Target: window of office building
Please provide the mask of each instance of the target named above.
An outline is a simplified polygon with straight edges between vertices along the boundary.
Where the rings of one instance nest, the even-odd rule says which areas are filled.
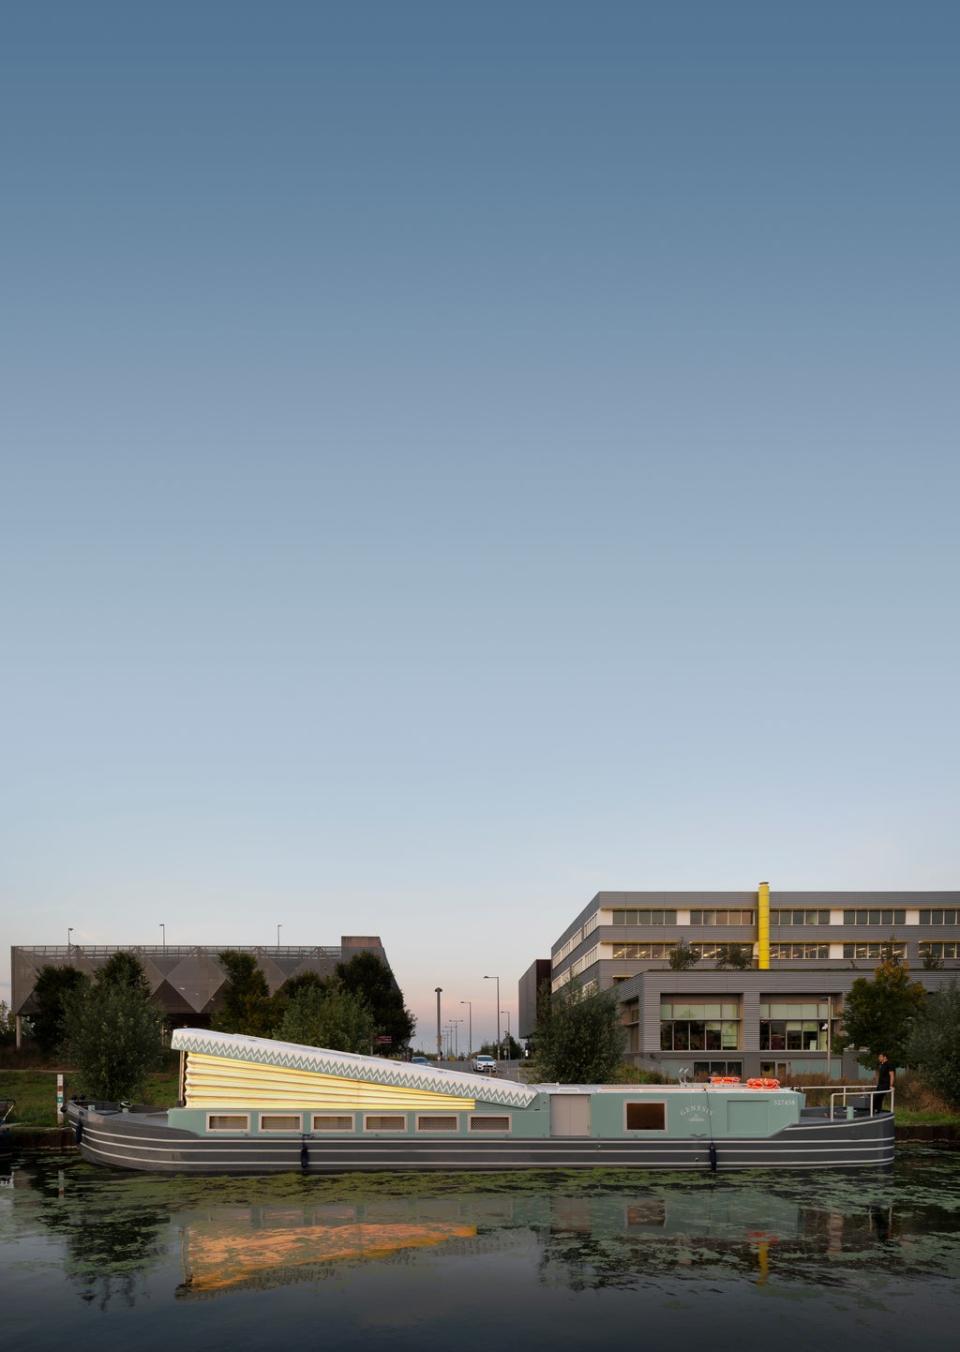
[[[845,926],[853,926],[904,925],[906,913],[904,909],[887,909],[851,909],[843,911],[843,922]]]
[[[759,1002],[759,1048],[764,1051],[826,1051],[829,1045],[828,1019],[833,1018],[833,1037],[837,1035],[839,1021],[839,1009],[835,1006],[831,1012],[830,1001],[783,1000]]]
[[[928,953],[932,958],[941,959],[955,959],[960,957],[960,942],[951,942],[932,941],[920,944],[919,949],[921,956]]]
[[[742,1076],[742,1062],[738,1060],[693,1060],[693,1079],[703,1082],[713,1076]]]
[[[771,924],[775,926],[795,926],[830,925],[830,909],[773,909],[770,913]]]
[[[611,924],[623,926],[652,925],[676,925],[676,909],[667,910],[663,909],[614,909],[611,913]]]
[[[784,1081],[788,1076],[790,1072],[789,1062],[783,1061],[765,1061],[761,1063],[760,1070],[761,1076],[776,1078]]]
[[[755,912],[751,910],[725,909],[706,909],[702,910],[690,910],[690,923],[694,926],[752,926],[755,922]]]
[[[725,952],[731,949],[739,949],[742,954],[752,958],[753,947],[752,943],[690,943],[689,948],[704,960],[715,960],[722,948]]]
[[[889,953],[900,958],[906,958],[907,945],[903,942],[871,942],[864,941],[843,944],[843,955],[845,959],[881,959]]]
[[[693,1002],[673,1000],[661,1002],[660,1043],[661,1051],[713,1051],[738,1050],[740,1045],[740,1010],[737,1002]]]
[[[829,943],[770,943],[770,956],[772,960],[796,960],[829,959]]]
[[[927,926],[954,925],[958,924],[958,909],[953,908],[949,909],[924,909],[919,911],[919,924]]]
[[[667,960],[677,944],[668,942],[632,943],[623,942],[612,944],[612,957],[616,959],[637,960]]]

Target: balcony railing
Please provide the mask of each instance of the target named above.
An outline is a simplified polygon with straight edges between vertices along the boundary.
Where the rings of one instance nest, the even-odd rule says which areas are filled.
[[[227,944],[215,946],[188,946],[168,944],[126,945],[99,945],[72,944],[68,945],[17,945],[18,952],[49,958],[91,958],[108,957],[117,952],[125,952],[147,956],[216,956],[225,951],[244,952],[276,958],[325,958],[339,960],[343,955],[341,946],[243,945]]]

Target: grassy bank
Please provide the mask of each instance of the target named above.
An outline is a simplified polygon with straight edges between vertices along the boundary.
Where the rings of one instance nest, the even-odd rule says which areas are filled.
[[[22,1071],[0,1070],[0,1099],[14,1099],[17,1103],[10,1120],[31,1127],[51,1127],[56,1125],[56,1072],[32,1069]],[[155,1073],[149,1077],[144,1102],[160,1107],[172,1106],[177,1102],[178,1073],[174,1070]],[[65,1097],[84,1092],[79,1072],[65,1070]]]

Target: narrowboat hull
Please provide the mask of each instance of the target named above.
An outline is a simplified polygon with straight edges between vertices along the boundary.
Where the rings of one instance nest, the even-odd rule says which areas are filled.
[[[595,1168],[704,1171],[711,1168],[711,1141],[705,1137],[647,1140],[565,1136],[533,1139],[424,1139],[375,1137],[324,1139],[313,1136],[282,1138],[201,1136],[167,1125],[166,1114],[101,1111],[70,1104],[67,1117],[74,1124],[83,1158],[96,1165],[152,1172],[255,1175],[296,1171],[312,1174],[413,1171],[458,1172]],[[894,1119],[890,1112],[849,1119],[808,1118],[768,1138],[717,1138],[713,1143],[717,1170],[828,1168],[873,1168],[891,1165],[894,1157]]]

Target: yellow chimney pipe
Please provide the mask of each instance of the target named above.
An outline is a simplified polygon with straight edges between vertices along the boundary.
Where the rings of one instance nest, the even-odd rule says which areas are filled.
[[[770,964],[770,892],[769,883],[765,881],[759,884],[758,889],[757,933],[758,945],[758,970],[769,970]]]

